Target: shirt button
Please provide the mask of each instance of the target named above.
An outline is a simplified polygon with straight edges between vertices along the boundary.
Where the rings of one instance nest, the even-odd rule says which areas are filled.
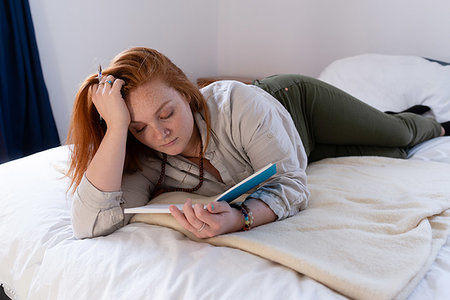
[[[271,139],[272,137],[273,139],[273,134],[272,133],[268,133],[267,136],[267,137]]]

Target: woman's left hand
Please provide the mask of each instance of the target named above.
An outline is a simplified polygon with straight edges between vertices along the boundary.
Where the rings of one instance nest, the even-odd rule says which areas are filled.
[[[183,207],[183,213],[175,206],[170,206],[169,208],[172,215],[185,229],[191,232],[198,238],[207,238],[226,233],[239,231],[243,228],[244,220],[242,213],[238,210],[231,207],[226,201],[217,201],[209,203],[205,206],[202,204],[196,204],[192,207],[192,200],[188,198]]]

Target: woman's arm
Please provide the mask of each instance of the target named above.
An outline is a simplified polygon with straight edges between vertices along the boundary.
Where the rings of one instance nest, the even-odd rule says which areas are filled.
[[[88,167],[86,172],[86,176],[93,185],[101,191],[108,192],[119,191],[121,186],[125,155],[126,144],[128,129],[130,122],[130,114],[122,97],[120,91],[124,82],[120,79],[114,80],[113,76],[110,75],[106,77],[105,82],[91,87],[92,100],[102,118],[103,118],[107,125],[107,131],[98,149]],[[114,82],[111,84],[107,81]]]
[[[104,137],[98,149],[88,167],[86,172],[86,176],[93,185],[98,189],[105,192],[110,192],[119,191],[121,187],[122,177],[124,165],[126,144],[128,128],[108,128]]]
[[[253,227],[273,222],[277,219],[277,215],[270,208],[266,203],[258,199],[251,198],[247,200],[246,199],[245,203],[251,212],[252,212],[254,220]]]
[[[75,193],[72,208],[72,224],[74,233],[77,238],[89,238],[110,233],[124,225],[124,217],[121,205],[123,202],[121,188],[128,128],[130,117],[128,110],[120,92],[123,83],[121,79],[114,80],[114,76],[108,76],[105,80],[113,83],[104,82],[98,85],[91,86],[90,93],[94,104],[107,125],[107,130],[98,149],[88,167],[82,180]]]

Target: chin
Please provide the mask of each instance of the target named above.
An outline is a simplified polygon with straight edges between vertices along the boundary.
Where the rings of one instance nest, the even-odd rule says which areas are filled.
[[[173,151],[166,149],[165,151],[161,151],[161,152],[166,153],[166,154],[171,156],[175,156],[181,153],[180,151]]]
[[[158,151],[168,154],[167,155],[175,156],[181,154],[183,152],[183,148],[178,145],[174,145],[174,146],[166,148],[162,148]]]

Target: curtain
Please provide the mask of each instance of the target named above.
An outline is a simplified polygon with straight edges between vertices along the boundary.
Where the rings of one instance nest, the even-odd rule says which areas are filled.
[[[0,0],[0,163],[25,156],[43,150],[60,145],[58,134],[50,105],[49,98],[42,72],[28,0]]]

